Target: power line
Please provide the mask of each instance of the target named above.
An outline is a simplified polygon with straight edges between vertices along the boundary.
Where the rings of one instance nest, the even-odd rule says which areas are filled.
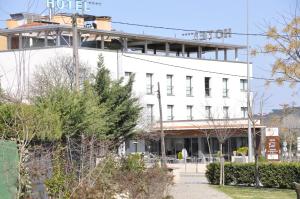
[[[143,61],[152,63],[164,65],[172,67],[184,69],[191,70],[195,71],[208,73],[222,75],[237,77],[243,78],[247,78],[247,76],[231,74],[227,73],[216,72],[214,71],[210,71],[199,69],[188,68],[188,67],[177,65],[164,63],[156,61],[154,61],[146,59],[134,57],[126,55],[123,54],[124,57],[128,57],[129,58]],[[256,77],[252,76],[251,78],[253,79],[260,80],[270,81],[274,82],[277,80],[273,78]],[[288,80],[283,80],[283,81],[287,82],[291,82]]]
[[[180,31],[191,32],[205,32],[207,31],[202,31],[194,29],[175,28],[173,27],[157,26],[151,25],[139,24],[126,22],[116,21],[112,21],[112,23],[117,24],[126,25],[142,27],[151,28],[159,29],[172,30]],[[259,36],[268,37],[268,35],[267,34],[259,33],[245,33],[231,32],[230,34],[236,35],[247,36]],[[210,31],[208,32],[215,33],[216,33],[216,31]],[[281,35],[284,36],[286,35]]]

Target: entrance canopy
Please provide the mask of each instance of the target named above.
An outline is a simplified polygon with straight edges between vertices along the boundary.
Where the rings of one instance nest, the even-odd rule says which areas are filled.
[[[167,136],[200,136],[204,135],[208,133],[212,135],[221,133],[225,133],[230,132],[231,134],[238,135],[244,134],[247,135],[248,123],[248,119],[209,119],[205,120],[201,120],[179,121],[163,121],[163,127],[164,131]],[[260,129],[265,127],[261,125],[259,120],[255,120],[255,126],[251,126],[251,128]],[[154,127],[152,131],[155,132],[159,132],[160,128],[158,122]]]

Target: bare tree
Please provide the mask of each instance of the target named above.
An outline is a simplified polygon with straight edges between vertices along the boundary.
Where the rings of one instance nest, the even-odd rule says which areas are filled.
[[[232,124],[231,125],[230,118],[226,117],[223,119],[215,119],[212,115],[208,120],[208,125],[211,130],[212,135],[216,136],[218,140],[219,144],[220,154],[220,180],[219,184],[224,186],[225,182],[224,167],[224,163],[223,146],[227,140],[235,134],[237,133],[237,130],[238,128]]]
[[[37,71],[33,75],[33,80],[30,86],[31,94],[34,96],[41,96],[50,91],[54,88],[64,87],[66,88],[73,89],[74,85],[74,77],[73,60],[72,56],[64,55],[59,55],[54,58],[50,58],[45,64],[41,66],[37,66]],[[90,75],[90,71],[86,63],[80,62],[80,66],[79,74],[81,86],[84,81],[89,79]]]

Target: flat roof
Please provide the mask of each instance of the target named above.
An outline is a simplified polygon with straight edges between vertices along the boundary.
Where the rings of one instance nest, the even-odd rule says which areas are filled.
[[[93,34],[113,36],[118,37],[138,40],[149,41],[171,43],[177,44],[181,44],[193,46],[197,46],[214,48],[223,49],[244,49],[247,47],[244,45],[227,44],[211,42],[192,40],[175,38],[169,37],[150,35],[139,34],[129,33],[117,31],[113,31],[93,29],[85,28],[77,28],[82,33]],[[0,34],[5,36],[13,34],[25,33],[32,32],[55,31],[65,31],[72,32],[72,26],[60,25],[45,25],[43,26],[28,27],[9,29],[0,29]]]

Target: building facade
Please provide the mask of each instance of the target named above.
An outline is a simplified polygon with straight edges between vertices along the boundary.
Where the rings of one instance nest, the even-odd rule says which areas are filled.
[[[79,50],[79,60],[87,65],[91,72],[95,72],[97,65],[97,57],[101,54],[104,58],[105,65],[110,71],[114,79],[124,78],[125,82],[131,74],[135,74],[135,82],[133,86],[134,94],[140,99],[140,103],[144,107],[139,126],[149,133],[158,132],[157,122],[160,118],[157,94],[158,82],[160,83],[164,129],[166,134],[166,154],[175,158],[178,152],[186,148],[189,156],[199,156],[210,152],[216,154],[218,150],[218,140],[212,129],[220,128],[227,123],[234,132],[228,141],[225,147],[229,155],[238,147],[247,145],[247,63],[238,60],[239,50],[246,47],[239,45],[224,44],[147,35],[142,35],[120,32],[111,30],[110,17],[96,17],[84,15],[81,22],[82,26],[78,26]],[[21,95],[25,100],[30,91],[30,81],[35,71],[50,60],[63,55],[72,56],[72,28],[68,23],[64,23],[69,16],[64,14],[61,18],[54,16],[52,21],[39,18],[30,22],[14,27],[0,30],[2,51],[0,53],[1,85],[9,94],[17,96]],[[124,147],[127,152],[144,152],[148,151],[159,154],[159,142],[151,142],[147,140],[134,140],[128,142]],[[99,25],[85,26],[85,20]],[[211,136],[207,139],[207,131]]]

